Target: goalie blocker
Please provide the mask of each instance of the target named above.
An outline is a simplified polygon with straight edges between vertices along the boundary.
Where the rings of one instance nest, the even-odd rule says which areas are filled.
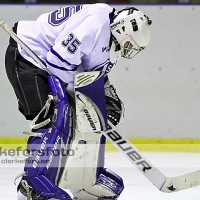
[[[45,106],[38,115],[31,123],[31,127],[34,132],[26,133],[31,136],[28,142],[28,151],[30,155],[26,162],[22,179],[18,187],[21,193],[29,199],[39,200],[45,200],[50,198],[71,200],[70,196],[64,189],[69,189],[76,199],[86,200],[115,199],[120,195],[124,188],[123,182],[122,178],[108,169],[104,168],[104,162],[105,144],[106,138],[100,132],[107,130],[107,114],[104,87],[104,74],[101,72],[89,72],[78,74],[75,79],[75,86],[76,122],[74,126],[73,121],[73,105],[60,80],[53,76],[48,77],[51,92]],[[73,152],[72,156],[60,154],[55,152],[62,152],[62,150]],[[53,112],[48,119],[45,118],[52,104],[53,102]],[[46,120],[38,124],[36,122],[42,114]],[[19,195],[18,199],[25,200]]]

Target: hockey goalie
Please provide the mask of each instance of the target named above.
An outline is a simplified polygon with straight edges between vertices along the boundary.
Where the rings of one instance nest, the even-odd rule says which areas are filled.
[[[14,89],[18,102],[18,108],[27,120],[31,120],[31,131],[24,132],[29,138],[27,144],[28,157],[24,167],[24,172],[17,177],[21,177],[18,187],[18,200],[57,200],[72,200],[117,200],[125,187],[121,177],[108,169],[104,165],[105,139],[104,134],[125,155],[156,188],[163,192],[175,192],[200,185],[200,172],[198,171],[175,177],[167,177],[154,166],[125,138],[113,130],[123,119],[123,106],[113,86],[109,84],[108,74],[121,57],[130,59],[146,48],[151,36],[151,21],[145,13],[133,7],[125,8],[117,12],[107,4],[86,4],[84,5],[74,5],[66,6],[52,12],[43,14],[34,21],[20,21],[15,24],[12,30],[0,19],[0,26],[11,36],[6,53],[5,62],[7,76]]]
[[[123,105],[115,91],[114,87],[110,85],[107,76],[102,72],[84,72],[76,75],[74,85],[75,92],[73,97],[67,94],[62,82],[54,76],[49,76],[48,79],[51,91],[47,102],[42,110],[31,123],[32,132],[24,132],[29,135],[28,148],[29,156],[26,161],[24,172],[21,174],[22,178],[18,187],[18,199],[32,199],[36,200],[51,199],[55,199],[70,200],[71,198],[66,189],[70,190],[74,199],[85,200],[116,199],[120,195],[124,188],[123,181],[121,177],[110,170],[104,167],[104,158],[106,137],[102,135],[101,131],[106,131],[108,128],[107,119],[114,125],[118,125],[121,121],[123,117]],[[38,118],[42,116],[46,116],[52,109],[53,111],[49,118],[40,123],[37,123]]]
[[[49,13],[42,14],[34,21],[20,21],[15,24],[12,32],[5,29],[11,35],[5,58],[6,71],[8,78],[14,89],[18,102],[18,108],[27,120],[31,120],[31,131],[23,132],[29,137],[27,145],[28,157],[25,164],[23,173],[19,175],[21,179],[18,187],[18,200],[43,200],[52,199],[69,200],[73,198],[79,200],[96,200],[117,199],[125,187],[122,178],[104,166],[104,158],[106,138],[101,134],[110,128],[119,124],[123,117],[123,105],[114,88],[109,82],[108,74],[121,57],[130,59],[146,48],[151,36],[151,21],[145,13],[133,7],[125,8],[117,12],[115,9],[106,4],[91,4],[67,6]]]

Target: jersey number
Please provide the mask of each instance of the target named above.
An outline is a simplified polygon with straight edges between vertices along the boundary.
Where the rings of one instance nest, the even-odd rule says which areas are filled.
[[[82,5],[78,5],[76,6],[70,6],[62,8],[51,13],[49,15],[48,23],[52,25],[53,26],[57,26],[61,24],[69,18],[71,17],[71,15],[77,12],[81,9],[82,9]]]
[[[62,46],[66,47],[68,52],[71,52],[69,53],[74,54],[77,50],[79,45],[80,47],[81,43],[81,42],[75,37],[73,33],[71,33],[69,34],[67,39],[62,41]]]

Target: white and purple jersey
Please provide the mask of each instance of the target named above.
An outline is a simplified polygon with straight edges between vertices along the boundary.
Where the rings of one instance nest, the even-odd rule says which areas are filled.
[[[100,70],[108,73],[116,63],[112,64],[109,59],[110,57],[110,49],[109,45],[110,41],[110,23],[112,22],[113,10],[109,5],[100,3],[96,4],[89,4],[72,6],[68,6],[52,12],[43,14],[35,21],[19,21],[18,23],[17,34],[21,40],[27,44],[33,52],[35,52],[46,64],[49,71],[66,83],[72,83],[74,80],[74,75],[79,72]],[[41,68],[23,49],[22,50],[18,44],[18,48],[21,55],[35,65]]]

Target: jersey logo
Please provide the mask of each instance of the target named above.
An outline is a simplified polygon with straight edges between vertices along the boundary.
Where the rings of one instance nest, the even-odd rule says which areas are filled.
[[[82,5],[78,5],[76,6],[70,6],[62,8],[59,9],[49,14],[48,23],[52,25],[53,26],[57,26],[61,24],[68,19],[74,14],[80,10],[82,9]]]
[[[110,47],[108,46],[106,47],[102,47],[102,53],[105,52],[109,52],[110,51]]]

